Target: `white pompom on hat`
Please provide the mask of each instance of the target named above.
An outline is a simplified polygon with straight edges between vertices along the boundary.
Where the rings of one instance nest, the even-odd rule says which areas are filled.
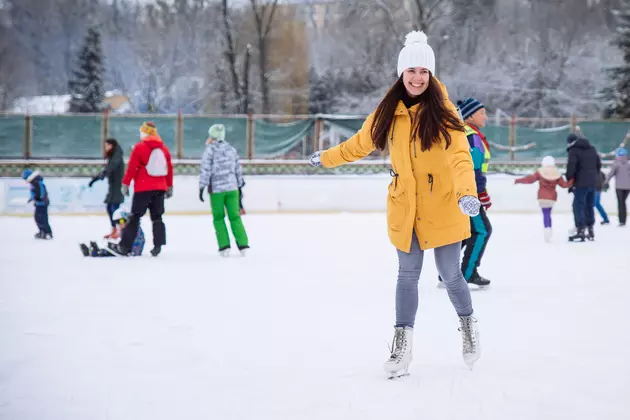
[[[428,69],[433,75],[435,72],[435,53],[427,42],[427,35],[421,31],[412,31],[406,35],[405,45],[399,53],[397,70],[398,69],[398,77],[408,68],[421,67]]]

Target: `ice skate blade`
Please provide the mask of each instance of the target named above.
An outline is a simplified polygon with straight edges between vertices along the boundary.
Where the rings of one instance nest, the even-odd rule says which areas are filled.
[[[491,285],[482,286],[474,284],[475,283],[467,283],[468,287],[470,291],[481,291],[490,289]]]
[[[475,362],[479,359],[468,360],[464,359],[464,363],[465,363],[467,367],[468,365],[468,369],[473,370],[474,366],[475,368]]]
[[[410,373],[406,372],[405,373],[395,374],[388,374],[387,379],[389,380],[393,380],[402,378],[408,376],[410,376]]]
[[[386,375],[388,379],[394,379],[400,377],[407,376],[408,374],[409,364],[408,364],[397,367],[398,366],[390,366],[386,365],[384,370]],[[393,367],[396,370],[392,370]]]

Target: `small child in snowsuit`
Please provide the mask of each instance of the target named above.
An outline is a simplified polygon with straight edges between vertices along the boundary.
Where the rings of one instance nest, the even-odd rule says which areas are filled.
[[[550,242],[552,235],[552,222],[551,215],[552,209],[557,199],[556,185],[560,185],[563,188],[568,188],[573,184],[564,180],[555,165],[555,159],[551,156],[547,156],[543,158],[541,167],[533,174],[520,178],[514,180],[515,184],[532,184],[539,181],[539,188],[537,196],[543,216],[544,230],[544,237],[546,242]]]
[[[34,219],[39,230],[40,231],[33,236],[37,239],[43,239],[47,240],[53,238],[52,231],[48,219],[48,213],[49,199],[47,189],[43,181],[43,178],[38,171],[33,171],[30,169],[25,169],[22,174],[22,178],[30,184],[30,198],[27,202],[33,202],[35,208],[34,213]]]
[[[83,255],[87,257],[89,256],[94,257],[112,257],[118,255],[109,249],[103,249],[99,248],[95,241],[91,241],[89,249],[86,244],[81,243],[80,247]],[[118,237],[121,237],[122,232],[127,222],[129,216],[127,212],[119,208],[114,211],[112,218],[116,224],[116,228],[118,231]],[[145,242],[144,234],[141,226],[138,226],[137,234],[131,249],[130,256],[141,256]]]

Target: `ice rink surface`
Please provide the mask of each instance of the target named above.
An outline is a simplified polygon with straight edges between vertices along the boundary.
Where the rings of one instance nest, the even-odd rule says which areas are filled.
[[[108,230],[106,217],[51,216],[54,241],[35,241],[32,218],[0,217],[0,420],[299,420],[444,419],[473,420],[590,419],[626,420],[630,412],[630,228],[597,227],[595,243],[568,243],[566,237],[573,220],[566,214],[554,215],[554,243],[544,244],[541,216],[491,214],[494,230],[480,273],[492,280],[492,289],[472,293],[481,334],[482,356],[472,372],[463,364],[458,321],[444,290],[436,288],[437,276],[432,252],[428,252],[420,285],[420,306],[417,318],[411,376],[393,381],[385,379],[382,369],[393,333],[397,255],[387,238],[384,214],[274,215],[247,215],[244,219],[252,247],[247,257],[219,258],[210,216],[166,216],[168,246],[158,258],[150,257],[151,242],[150,223],[142,220],[148,244],[140,258],[83,258],[77,243],[101,238]]]

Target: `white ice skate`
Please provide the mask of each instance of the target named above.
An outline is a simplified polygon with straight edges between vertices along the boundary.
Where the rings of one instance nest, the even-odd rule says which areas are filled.
[[[219,255],[222,257],[229,257],[230,255],[230,250],[229,248],[225,248],[227,249],[219,250]]]
[[[409,366],[412,360],[413,328],[409,327],[395,327],[395,334],[393,340],[390,357],[384,364],[384,369],[388,378],[391,379],[407,375]]]
[[[553,233],[552,229],[551,227],[547,227],[545,228],[544,229],[544,239],[546,243],[550,243],[552,239]]]
[[[477,327],[477,320],[472,313],[470,316],[459,316],[460,326],[459,330],[462,335],[463,355],[464,361],[468,367],[472,370],[475,363],[480,357],[481,353],[478,328]]]

